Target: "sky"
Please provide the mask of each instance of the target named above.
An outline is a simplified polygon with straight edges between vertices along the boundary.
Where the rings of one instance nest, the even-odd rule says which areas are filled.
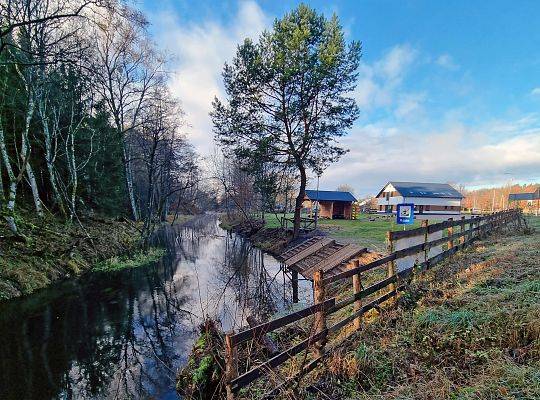
[[[340,143],[350,151],[325,171],[320,180],[320,189],[335,190],[340,183],[352,186],[358,196],[374,194],[389,181],[447,182],[473,188],[540,181],[540,1],[504,1],[458,0],[450,2],[436,1],[378,0],[374,1],[317,1],[305,2],[328,17],[335,13],[339,18],[348,40],[362,41],[363,52],[357,88],[352,94],[360,108],[360,117]],[[169,66],[171,91],[180,100],[186,114],[188,136],[201,156],[211,155],[215,147],[209,113],[214,96],[224,98],[221,74],[223,64],[233,58],[237,44],[247,37],[256,39],[263,30],[270,29],[274,20],[299,4],[295,1],[255,0],[241,1],[145,1],[138,4],[149,18],[151,34],[158,45],[172,57]]]

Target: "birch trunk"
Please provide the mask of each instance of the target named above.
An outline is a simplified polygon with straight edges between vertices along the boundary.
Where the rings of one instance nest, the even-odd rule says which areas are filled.
[[[53,194],[53,202],[55,206],[57,206],[63,216],[66,215],[63,202],[58,188],[54,165],[56,157],[56,152],[53,148],[53,138],[49,126],[45,103],[46,99],[40,99],[38,102],[38,110],[39,112],[43,130],[45,154],[47,170]],[[54,128],[52,132],[57,132]],[[56,138],[56,133],[54,133],[54,137]]]
[[[75,158],[74,133],[70,128],[65,144],[66,153],[71,183],[71,189],[69,198],[70,220],[72,220],[76,213],[76,196],[78,181],[77,167]]]
[[[21,158],[22,164],[21,169],[25,170],[27,175],[33,198],[36,211],[39,217],[43,217],[43,210],[34,173],[29,161],[31,148],[28,139],[31,120],[34,112],[34,101],[32,96],[29,92],[29,97],[25,128],[22,134],[21,141]]]
[[[131,155],[128,146],[124,139],[123,148],[124,167],[125,173],[126,187],[130,203],[133,219],[138,222],[139,218],[139,215],[135,198],[134,191],[133,178],[131,164]]]
[[[4,165],[6,169],[9,181],[9,189],[6,208],[9,214],[5,216],[6,221],[10,229],[14,234],[18,233],[17,227],[13,215],[15,206],[17,186],[18,181],[14,173],[10,162],[5,143],[3,127],[0,114],[0,151]]]

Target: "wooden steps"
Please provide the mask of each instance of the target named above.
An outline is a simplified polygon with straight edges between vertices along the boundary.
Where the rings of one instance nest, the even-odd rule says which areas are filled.
[[[330,276],[344,271],[348,263],[368,252],[366,248],[363,248],[355,244],[345,244],[337,242],[330,238],[317,236],[307,239],[301,243],[287,250],[281,254],[281,258],[290,269],[297,272],[307,279],[313,280],[313,275],[316,271],[321,270],[328,276]]]

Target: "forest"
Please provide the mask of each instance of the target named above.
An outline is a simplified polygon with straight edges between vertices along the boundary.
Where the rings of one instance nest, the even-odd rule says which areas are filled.
[[[0,194],[1,216],[13,234],[24,239],[24,232],[19,227],[21,219],[27,216],[42,218],[45,214],[53,215],[70,223],[80,223],[80,216],[104,215],[114,217],[126,217],[142,223],[141,239],[146,239],[158,223],[174,210],[192,206],[199,193],[200,173],[196,154],[183,132],[185,123],[180,105],[167,88],[167,55],[160,51],[147,32],[148,23],[142,13],[120,2],[110,1],[65,0],[57,1],[43,0],[31,1],[1,1],[0,70]]]

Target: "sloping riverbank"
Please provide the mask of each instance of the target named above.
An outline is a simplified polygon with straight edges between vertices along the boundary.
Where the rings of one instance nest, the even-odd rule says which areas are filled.
[[[230,218],[225,215],[220,215],[220,228],[237,233],[249,239],[253,245],[273,255],[279,255],[288,245],[292,240],[292,231],[277,227],[265,227],[265,221],[259,219],[247,220]]]
[[[111,264],[116,270],[129,259],[136,259],[139,264],[145,264],[160,256],[159,252],[153,252],[149,255],[138,252],[140,232],[136,224],[128,220],[104,218],[87,218],[79,222],[67,223],[50,216],[40,219],[25,215],[19,222],[20,229],[26,239],[13,236],[7,229],[4,224],[0,224],[0,300],[5,300],[29,293],[65,278],[77,276],[91,269],[96,265],[100,265],[102,269]]]

